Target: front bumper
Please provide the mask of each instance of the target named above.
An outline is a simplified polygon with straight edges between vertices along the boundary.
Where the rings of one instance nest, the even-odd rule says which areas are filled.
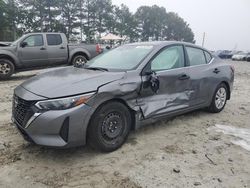
[[[36,117],[32,116],[28,119],[33,119],[27,125],[23,126],[13,117],[12,120],[24,137],[27,140],[36,144],[44,146],[65,148],[78,146],[85,145],[86,141],[86,133],[87,127],[90,117],[91,107],[84,104],[70,109],[57,111],[48,111],[38,114]],[[23,99],[22,96],[17,96],[19,97]],[[14,95],[17,95],[16,91]],[[35,98],[33,95],[33,101]]]

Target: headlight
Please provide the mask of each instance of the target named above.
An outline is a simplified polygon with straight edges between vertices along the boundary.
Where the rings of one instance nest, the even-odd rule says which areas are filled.
[[[35,106],[41,110],[63,110],[75,107],[85,103],[92,97],[94,93],[90,93],[90,94],[81,95],[72,97],[63,98],[59,99],[55,99],[51,100],[40,101],[35,104]]]

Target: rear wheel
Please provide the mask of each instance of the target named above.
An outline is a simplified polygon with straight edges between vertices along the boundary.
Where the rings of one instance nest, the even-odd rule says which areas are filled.
[[[6,59],[0,59],[0,79],[6,79],[10,78],[12,74],[13,74],[15,69],[14,65],[10,60]]]
[[[110,152],[115,150],[122,146],[126,140],[129,134],[131,127],[131,123],[132,121],[130,112],[128,108],[124,105],[118,102],[110,102],[99,107],[94,114],[92,120],[91,118],[90,124],[88,130],[88,143],[93,147],[98,150],[106,152]]]
[[[73,59],[72,63],[75,67],[79,67],[84,65],[87,61],[87,58],[85,56],[81,55],[76,55]]]
[[[221,112],[224,108],[226,104],[229,92],[225,84],[223,83],[221,83],[216,89],[215,93],[214,94],[213,99],[210,106],[208,110],[213,113],[217,113]]]

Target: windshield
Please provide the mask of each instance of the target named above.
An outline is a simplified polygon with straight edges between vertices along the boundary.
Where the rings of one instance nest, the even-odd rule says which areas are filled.
[[[95,67],[102,68],[110,70],[131,70],[136,68],[139,64],[149,53],[153,48],[153,46],[147,45],[144,46],[140,45],[125,45],[114,49],[99,56],[89,61],[85,66],[87,68]]]

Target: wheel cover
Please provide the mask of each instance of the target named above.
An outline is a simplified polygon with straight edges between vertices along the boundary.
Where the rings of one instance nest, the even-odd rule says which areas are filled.
[[[217,91],[215,99],[215,104],[218,109],[222,109],[225,105],[227,98],[227,92],[225,88],[223,87],[222,87]]]
[[[124,121],[121,115],[117,112],[112,112],[110,113],[104,117],[103,122],[102,120],[101,134],[104,140],[108,141],[112,141],[117,139],[118,138],[122,135],[124,128]]]
[[[74,64],[75,62],[75,66],[76,64],[77,66],[85,64],[85,59],[81,57],[79,57],[75,60]]]
[[[1,64],[0,62],[0,74],[6,75],[10,73],[11,69],[10,65],[7,63],[2,62]]]

